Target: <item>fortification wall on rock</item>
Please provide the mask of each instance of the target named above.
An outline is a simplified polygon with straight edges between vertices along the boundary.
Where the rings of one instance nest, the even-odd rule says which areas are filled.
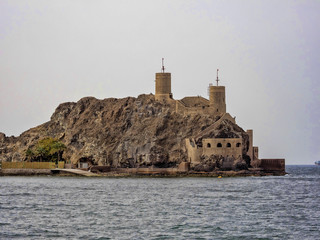
[[[233,157],[238,158],[242,156],[242,138],[217,138],[215,139],[211,138],[209,139],[204,139],[202,140],[203,146],[203,154],[207,156],[213,155],[217,155],[225,157]]]
[[[185,139],[185,143],[188,157],[188,162],[195,163],[199,163],[200,161],[200,157],[202,153],[203,150],[197,146],[194,140],[195,139],[190,138],[186,138],[188,139]]]
[[[198,147],[193,138],[190,138],[185,140],[186,147],[188,155],[188,161],[192,163],[199,163],[201,155],[208,156],[214,155],[226,157],[242,158],[242,138],[208,138],[202,140],[202,147]]]
[[[253,149],[253,157],[254,161],[255,159],[259,159],[259,148],[256,146],[254,146]]]
[[[193,106],[187,106],[180,100],[176,100],[176,112],[183,115],[189,115],[204,114],[209,115],[213,113],[212,110],[209,105]]]
[[[268,171],[276,171],[285,172],[285,159],[261,159],[261,164],[260,166],[263,170]]]

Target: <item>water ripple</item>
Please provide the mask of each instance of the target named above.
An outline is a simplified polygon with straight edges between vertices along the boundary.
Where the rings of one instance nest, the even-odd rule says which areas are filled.
[[[297,167],[291,166],[286,170],[291,174],[281,177],[215,178],[127,178],[119,179],[97,178],[91,179],[83,178],[31,177],[0,177],[0,239],[165,239],[317,239],[319,234],[320,198],[320,169],[313,166]]]

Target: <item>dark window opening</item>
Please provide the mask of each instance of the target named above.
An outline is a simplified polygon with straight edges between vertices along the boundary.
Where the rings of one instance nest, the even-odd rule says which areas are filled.
[[[241,143],[237,143],[236,146],[236,147],[240,147],[241,145]]]
[[[218,148],[222,147],[222,145],[223,144],[219,143],[217,145]]]
[[[211,144],[209,143],[207,143],[207,148],[211,148]]]
[[[231,144],[229,143],[228,142],[226,146],[228,147],[231,147]]]

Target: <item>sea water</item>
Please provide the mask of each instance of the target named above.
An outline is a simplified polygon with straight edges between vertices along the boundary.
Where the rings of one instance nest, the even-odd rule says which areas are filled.
[[[95,178],[61,177],[0,177],[0,239],[320,239],[320,166],[287,166],[288,175],[279,177],[249,177],[219,178]]]

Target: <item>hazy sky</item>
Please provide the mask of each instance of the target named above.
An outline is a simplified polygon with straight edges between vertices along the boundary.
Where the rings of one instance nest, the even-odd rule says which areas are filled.
[[[254,145],[259,146],[260,158],[285,157],[287,164],[311,164],[316,160],[320,160],[320,8],[320,1],[264,0],[193,1],[189,0],[137,0],[133,1],[109,0],[56,0],[52,1],[34,0],[0,0],[0,131],[8,135],[18,135],[27,130],[49,120],[51,115],[60,103],[68,101],[77,101],[84,96],[93,96],[99,99],[114,97],[138,96],[143,93],[154,93],[155,72],[159,72],[161,67],[161,58],[165,57],[166,70],[172,73],[172,91],[175,99],[199,95],[207,97],[207,85],[215,80],[217,67],[219,69],[221,84],[226,86],[227,110],[243,129],[254,129]]]

